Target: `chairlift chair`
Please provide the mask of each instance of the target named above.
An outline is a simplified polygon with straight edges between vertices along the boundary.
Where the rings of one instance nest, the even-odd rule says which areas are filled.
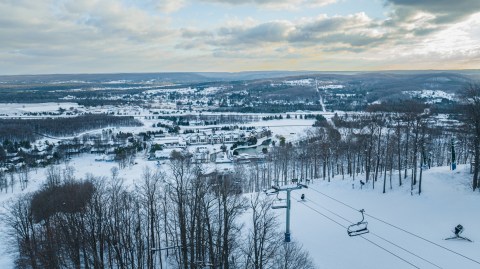
[[[468,238],[461,236],[464,230],[464,227],[460,224],[458,224],[452,231],[455,235],[451,237],[443,239],[446,240],[455,240],[453,239],[463,240],[471,242],[474,242]]]
[[[263,192],[268,196],[276,195],[278,198],[278,191],[276,190],[268,190],[264,189]]]
[[[273,209],[280,209],[287,208],[286,202],[280,201],[274,201],[271,207]]]
[[[284,199],[279,198],[277,193],[277,199],[272,202],[272,204],[271,208],[274,209],[280,209],[287,208],[287,201]]]
[[[364,221],[364,214],[365,210],[363,209],[359,210],[359,211],[362,215],[362,220],[358,222],[349,226],[348,225],[347,232],[349,236],[356,236],[364,234],[369,232],[368,227],[367,229],[368,223],[369,222]]]

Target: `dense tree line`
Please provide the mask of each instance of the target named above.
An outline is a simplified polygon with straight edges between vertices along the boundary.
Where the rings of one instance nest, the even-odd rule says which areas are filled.
[[[263,103],[258,105],[248,106],[240,106],[220,107],[214,110],[216,112],[230,112],[253,113],[284,113],[299,110],[318,111],[322,111],[323,107],[318,104],[306,104],[302,103],[288,104],[281,104]]]
[[[125,105],[125,100],[111,97],[130,95],[141,93],[144,89],[135,89],[139,84],[108,84],[96,82],[92,83],[73,83],[29,82],[13,82],[0,85],[0,93],[2,97],[0,103],[31,103],[54,102],[62,101],[66,95],[70,95],[76,98],[75,102],[79,103],[79,105],[91,106],[108,105]],[[138,104],[142,102],[141,100],[130,100],[131,103]],[[93,92],[88,89],[95,88],[98,89]],[[76,91],[71,89],[85,89],[82,91]],[[123,90],[119,93],[118,89]]]
[[[126,116],[117,116],[93,114],[82,115],[82,116],[66,118],[31,119],[0,119],[0,141],[10,140],[11,141],[19,141],[24,140],[33,141],[42,137],[43,136],[68,136],[75,135],[81,132],[94,129],[104,128],[112,126],[141,126],[142,124],[137,120],[132,117]]]
[[[126,102],[127,103],[131,105],[139,105],[143,102],[140,100],[128,100],[128,101],[120,99],[110,99],[98,98],[100,99],[94,98],[86,98],[84,99],[75,99],[74,101],[79,104],[78,105],[87,107],[106,106],[124,106]]]

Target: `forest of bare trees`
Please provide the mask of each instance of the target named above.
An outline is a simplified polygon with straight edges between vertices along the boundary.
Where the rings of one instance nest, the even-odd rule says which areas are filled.
[[[463,120],[466,124],[467,131],[470,135],[471,144],[470,147],[471,151],[473,151],[473,161],[472,159],[473,172],[472,187],[474,191],[480,186],[480,181],[479,177],[480,167],[479,165],[480,161],[480,84],[470,84],[464,89],[462,98],[464,104],[462,113],[464,116]]]
[[[90,174],[83,179],[75,179],[70,172],[51,168],[46,175],[48,183],[37,192],[19,197],[8,204],[8,211],[4,219],[10,228],[11,248],[16,254],[16,268],[167,268],[252,268],[259,269],[263,268],[284,269],[291,268],[310,269],[315,268],[308,254],[298,242],[283,243],[283,237],[279,230],[277,217],[270,208],[272,201],[264,194],[244,195],[231,185],[238,179],[215,173],[207,176],[200,173],[199,167],[191,163],[189,156],[176,152],[173,157],[170,169],[172,177],[168,179],[162,171],[145,168],[140,180],[133,186],[124,184],[124,179],[120,178],[116,168],[112,169],[110,178],[100,178]]]
[[[268,188],[271,184],[280,185],[287,184],[293,179],[297,179],[301,182],[314,179],[326,180],[351,178],[358,186],[360,174],[363,183],[372,188],[381,188],[384,193],[389,189],[406,184],[410,185],[412,194],[422,194],[422,175],[424,170],[434,166],[452,165],[452,147],[455,152],[456,164],[468,164],[474,160],[473,144],[475,140],[473,135],[460,123],[456,126],[447,128],[436,123],[426,108],[413,106],[405,113],[377,113],[335,115],[330,122],[316,123],[314,129],[306,134],[305,138],[300,142],[292,143],[287,140],[274,147],[270,148],[265,162],[239,165],[236,170],[249,175],[250,182],[245,182],[245,191],[250,192]]]

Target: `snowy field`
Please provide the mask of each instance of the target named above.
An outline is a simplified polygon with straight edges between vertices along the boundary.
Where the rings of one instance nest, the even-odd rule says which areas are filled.
[[[456,99],[455,94],[446,92],[441,90],[424,90],[420,91],[404,91],[402,92],[413,97],[420,98],[439,99],[446,99],[450,101],[452,101]]]
[[[329,183],[320,179],[314,180],[309,189],[303,189],[292,192],[292,239],[301,242],[310,253],[318,268],[399,268],[480,268],[480,264],[470,260],[480,261],[480,236],[478,206],[480,199],[480,193],[470,191],[470,176],[467,166],[460,166],[458,170],[453,172],[447,167],[433,168],[424,172],[423,193],[411,195],[408,177],[402,187],[398,187],[398,177],[393,176],[393,190],[390,190],[387,178],[387,194],[381,194],[383,178],[378,180],[374,190],[371,185],[360,189],[358,183],[361,177],[357,177],[354,181],[337,176]],[[110,176],[112,168],[118,166],[113,162],[95,162],[95,155],[83,155],[70,161],[67,165],[75,167],[75,176],[80,179],[89,173],[99,176]],[[125,179],[125,184],[132,186],[139,181],[143,170],[146,166],[155,169],[156,163],[139,156],[136,160],[137,164],[119,171],[119,175]],[[0,194],[1,203],[22,193],[35,191],[44,183],[45,169],[39,169],[30,173],[30,186],[23,192],[18,189]],[[361,214],[353,209],[366,209],[370,233],[355,237],[348,237],[345,226],[360,220]],[[442,239],[453,235],[452,228],[461,223],[465,228],[463,235],[473,240],[473,243],[462,241],[446,241]],[[13,268],[13,258],[5,252],[6,244],[2,244],[0,260],[0,268]],[[405,232],[381,222],[377,218],[405,230]],[[278,210],[280,221],[284,221],[284,210]],[[301,193],[306,194],[306,202],[299,202]],[[225,165],[217,165],[216,169],[223,169]],[[285,227],[281,224],[279,231],[284,232]],[[166,169],[167,165],[162,163],[160,169]],[[207,169],[214,169],[216,165],[211,165]],[[409,232],[425,239],[420,239]],[[7,238],[1,238],[3,243]]]
[[[273,120],[253,122],[248,124],[244,124],[244,126],[264,127],[268,127],[272,132],[273,136],[277,135],[286,137],[285,138],[289,141],[293,140],[297,140],[304,135],[307,130],[312,129],[312,125],[316,121],[312,119],[303,120],[305,119],[283,119],[281,120]]]
[[[48,103],[12,103],[2,104],[0,107],[0,115],[11,115],[27,113],[56,112],[61,108],[66,109],[75,108],[79,109],[79,105],[77,103],[65,102],[55,103],[52,102]]]

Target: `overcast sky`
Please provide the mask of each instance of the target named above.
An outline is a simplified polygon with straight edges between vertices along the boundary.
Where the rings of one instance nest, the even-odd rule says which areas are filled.
[[[427,69],[480,69],[480,0],[474,0],[0,0],[0,74],[91,73],[134,72],[205,71],[289,70],[317,70],[321,71]]]

